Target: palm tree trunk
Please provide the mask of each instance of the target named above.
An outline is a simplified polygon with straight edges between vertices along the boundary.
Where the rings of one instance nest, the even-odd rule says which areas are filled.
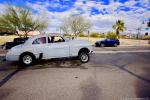
[[[116,30],[116,33],[118,39],[119,37],[119,30]]]

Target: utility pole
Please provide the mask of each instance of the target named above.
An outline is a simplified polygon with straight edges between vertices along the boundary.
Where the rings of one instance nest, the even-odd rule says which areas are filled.
[[[88,29],[88,40],[89,42],[90,35],[90,31]]]

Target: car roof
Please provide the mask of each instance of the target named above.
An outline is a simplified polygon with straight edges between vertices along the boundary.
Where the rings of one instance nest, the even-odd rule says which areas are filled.
[[[64,36],[62,34],[56,33],[44,33],[42,34],[36,35],[35,37],[48,36]]]
[[[45,33],[43,34],[36,35],[34,36],[29,38],[26,42],[26,44],[30,44],[36,39],[42,37],[55,36],[62,36],[60,37],[64,36],[62,34],[54,33]]]

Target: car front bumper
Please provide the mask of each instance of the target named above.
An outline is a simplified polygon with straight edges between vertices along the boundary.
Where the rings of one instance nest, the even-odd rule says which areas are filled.
[[[89,54],[91,57],[93,55],[93,51],[90,51]]]

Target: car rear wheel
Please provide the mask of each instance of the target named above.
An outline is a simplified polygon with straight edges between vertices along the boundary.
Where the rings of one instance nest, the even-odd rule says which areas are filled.
[[[79,54],[79,59],[82,63],[86,63],[90,60],[89,53],[85,52],[83,52]]]
[[[101,47],[105,47],[105,44],[100,44]]]
[[[97,43],[95,43],[95,47],[99,47],[99,44]]]
[[[20,59],[20,63],[26,66],[29,66],[35,63],[35,59],[34,55],[30,54],[31,53],[27,53],[22,55],[21,55]]]

